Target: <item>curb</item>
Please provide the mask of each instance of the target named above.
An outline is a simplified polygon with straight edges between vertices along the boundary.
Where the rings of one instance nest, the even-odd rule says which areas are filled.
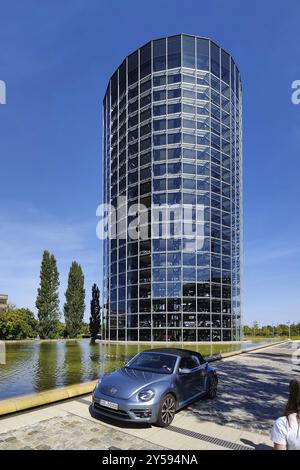
[[[92,381],[79,384],[75,384],[52,390],[36,393],[37,394],[26,395],[14,398],[7,399],[0,401],[0,416],[1,416],[49,404],[69,399],[74,397],[91,393],[96,385],[97,381]]]
[[[14,398],[7,399],[0,401],[0,416],[4,416],[10,414],[30,409],[36,408],[40,406],[47,405],[79,396],[89,394],[94,390],[97,380],[86,382],[67,386],[34,394],[26,395]],[[286,343],[288,341],[281,341],[275,343],[254,348],[245,349],[238,352],[234,351],[206,357],[207,362],[214,362],[231,357],[272,347],[277,345]]]

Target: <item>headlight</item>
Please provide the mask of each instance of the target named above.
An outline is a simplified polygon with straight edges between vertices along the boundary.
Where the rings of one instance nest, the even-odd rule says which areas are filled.
[[[148,401],[152,399],[154,397],[155,393],[153,390],[149,389],[145,390],[143,390],[139,392],[138,397],[141,401]]]

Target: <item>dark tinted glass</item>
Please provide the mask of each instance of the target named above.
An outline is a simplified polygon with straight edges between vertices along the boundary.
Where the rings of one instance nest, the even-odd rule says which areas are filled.
[[[165,70],[166,68],[166,39],[160,39],[153,42],[153,69],[154,71]]]
[[[234,63],[232,59],[231,60],[231,87],[233,92],[235,88],[235,80],[234,67]]]
[[[177,83],[179,83],[180,82],[182,77],[181,78],[181,74],[176,74],[172,75],[169,75],[168,78],[168,84]]]
[[[186,357],[181,359],[179,367],[181,368],[179,369],[190,369],[190,370],[194,368],[199,367],[200,363],[199,359],[198,358],[194,356],[189,356],[191,357]]]
[[[181,36],[176,36],[172,37],[168,37],[168,69],[173,68],[180,67],[181,65]]]
[[[113,107],[116,102],[118,97],[118,71],[116,71],[112,77],[111,82],[111,101]]]
[[[140,78],[142,78],[150,74],[151,72],[151,43],[149,43],[140,49]]]
[[[119,69],[119,91],[121,97],[126,90],[126,59],[121,65]]]
[[[138,51],[136,51],[128,57],[128,84],[130,85],[134,83],[138,80]]]
[[[141,84],[140,87],[140,93],[143,93],[151,88],[151,80],[147,80],[147,81]]]
[[[153,86],[161,86],[166,84],[166,76],[164,75],[160,75],[162,76],[157,76],[153,77]]]
[[[221,77],[225,82],[229,84],[230,74],[230,58],[228,54],[223,50],[221,50]]]
[[[195,68],[195,37],[183,36],[183,66],[186,67]]]
[[[235,66],[236,74],[236,94],[238,97],[239,93],[240,79],[240,75],[238,70]]]
[[[151,118],[151,109],[148,109],[140,113],[140,122],[146,121],[146,120]]]
[[[138,94],[138,88],[136,85],[133,89],[129,90],[128,96],[129,94],[129,99],[131,99],[135,98]]]
[[[220,77],[220,50],[218,46],[211,42],[211,72],[215,74],[216,76]]]
[[[203,70],[209,70],[209,41],[204,39],[198,38],[197,39],[197,68]]]
[[[145,352],[140,354],[132,359],[126,366],[126,368],[136,369],[141,370],[147,370],[152,371],[158,373],[169,374],[173,372],[177,358],[176,356],[172,356],[167,354],[153,353],[149,352]]]

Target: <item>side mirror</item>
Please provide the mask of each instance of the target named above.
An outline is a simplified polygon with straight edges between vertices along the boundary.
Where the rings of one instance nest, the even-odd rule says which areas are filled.
[[[191,373],[191,370],[187,368],[179,368],[179,374],[182,374],[183,375]]]

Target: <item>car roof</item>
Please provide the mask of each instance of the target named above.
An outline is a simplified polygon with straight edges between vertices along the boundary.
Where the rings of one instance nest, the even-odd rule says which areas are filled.
[[[183,357],[187,357],[193,355],[199,356],[202,358],[201,354],[195,351],[188,350],[184,349],[174,348],[154,348],[156,349],[152,349],[143,351],[144,352],[152,352],[163,353],[176,356]]]

